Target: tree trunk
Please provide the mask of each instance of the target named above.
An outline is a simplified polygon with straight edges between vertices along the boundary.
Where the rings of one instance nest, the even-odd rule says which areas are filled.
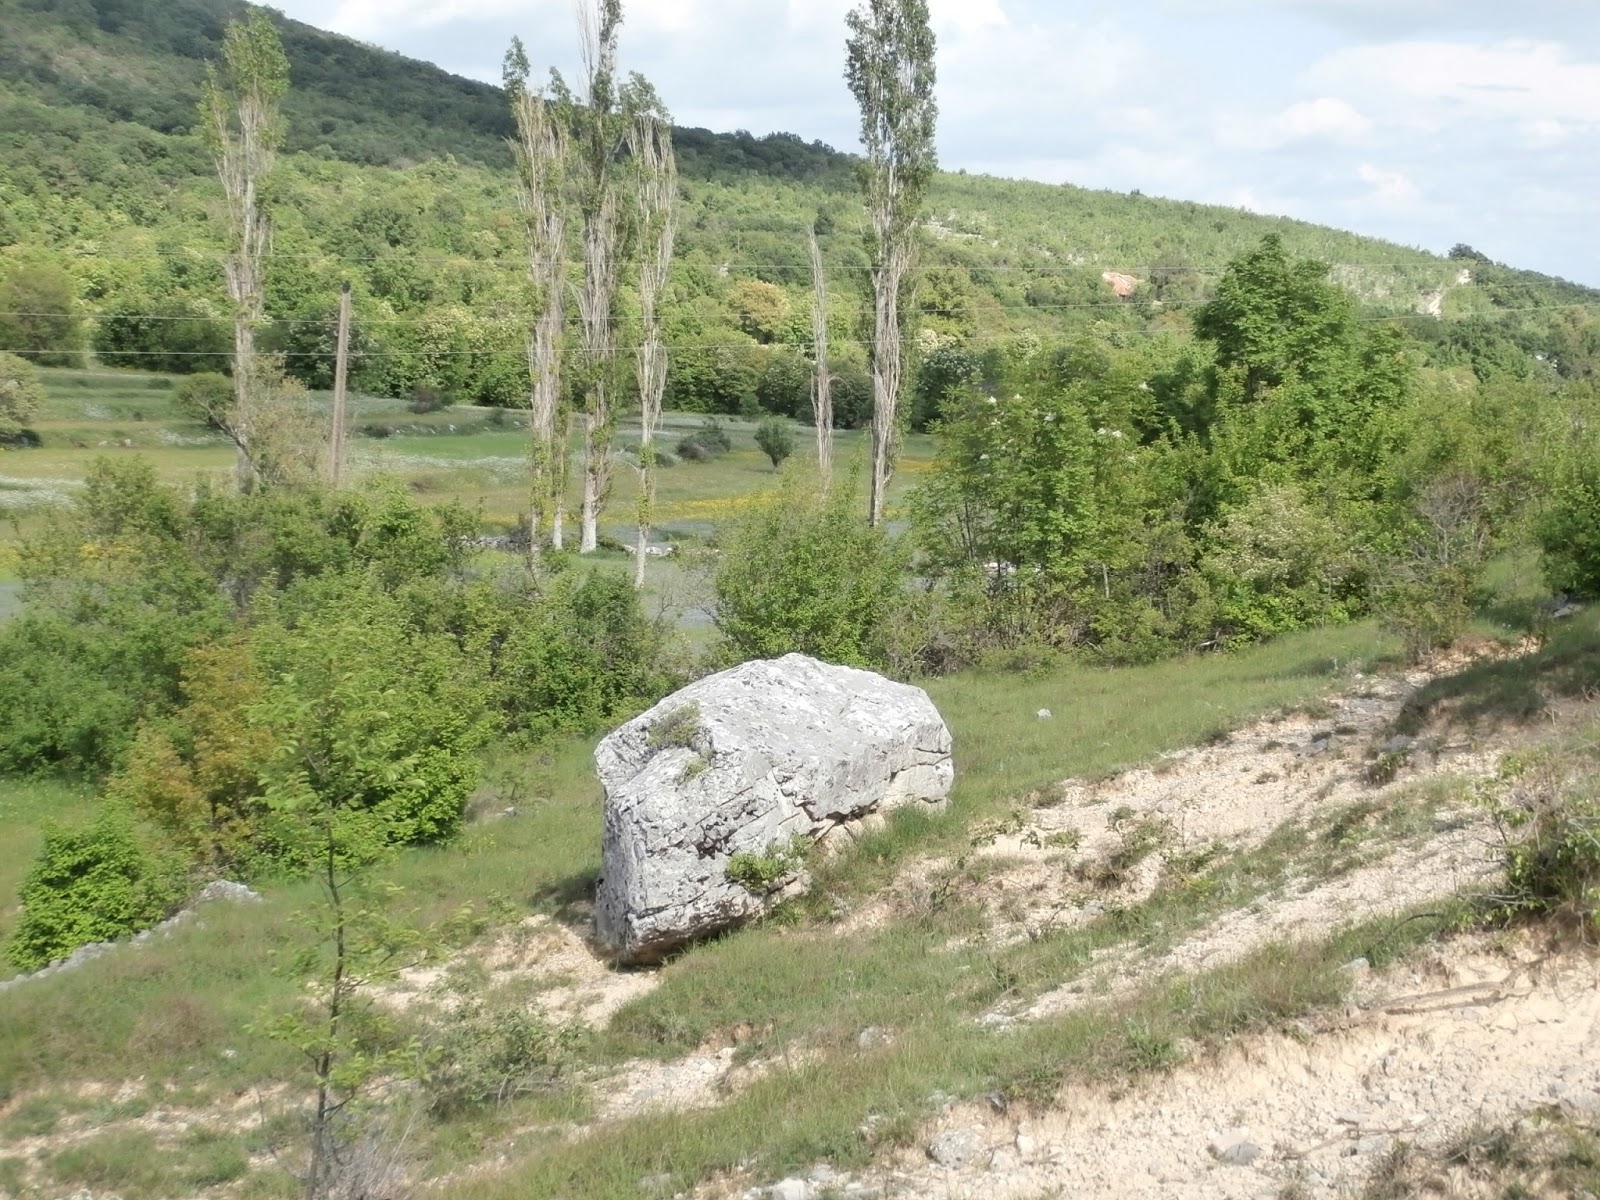
[[[826,280],[819,242],[814,227],[809,234],[809,248],[814,287],[813,310],[813,327],[815,360],[812,393],[813,416],[816,431],[818,466],[822,489],[826,493],[831,485],[833,450],[833,429],[830,370],[828,344]]]

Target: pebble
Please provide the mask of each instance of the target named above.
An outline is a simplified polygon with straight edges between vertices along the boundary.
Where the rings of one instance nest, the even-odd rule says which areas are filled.
[[[879,1027],[867,1027],[860,1032],[857,1039],[857,1046],[862,1049],[872,1049],[890,1045],[893,1041],[893,1036],[891,1032]]]
[[[767,1193],[770,1200],[809,1200],[810,1194],[810,1188],[806,1181],[794,1178],[789,1178],[781,1181],[770,1188]]]
[[[1036,716],[1038,720],[1048,720],[1053,718],[1053,714],[1051,710],[1047,708],[1042,708],[1037,711]]]

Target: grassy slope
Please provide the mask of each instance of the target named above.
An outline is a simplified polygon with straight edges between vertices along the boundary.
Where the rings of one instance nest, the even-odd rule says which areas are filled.
[[[960,1040],[960,1022],[990,997],[983,954],[927,955],[962,924],[955,912],[926,926],[900,927],[847,943],[770,924],[694,949],[668,967],[661,991],[623,1014],[588,1053],[598,1063],[637,1053],[668,1056],[693,1048],[706,1033],[744,1020],[766,1028],[774,1046],[801,1032],[829,1046],[874,1021],[926,1029],[889,1072],[801,1073],[781,1103],[794,1121],[773,1126],[770,1089],[761,1088],[723,1116],[667,1125],[675,1141],[665,1169],[724,1166],[741,1146],[775,1163],[840,1148],[866,1111],[893,1096],[910,1105],[935,1085],[954,1090],[1025,1071],[1023,1059],[994,1060],[978,1043]],[[1117,672],[1071,668],[1032,678],[956,677],[936,689],[957,737],[961,779],[948,817],[894,826],[831,873],[823,885],[831,896],[859,895],[915,841],[926,850],[960,842],[970,823],[1024,802],[1029,791],[1067,774],[1100,774],[1206,736],[1261,711],[1312,700],[1357,659],[1369,660],[1389,647],[1367,627],[1312,633],[1244,653]],[[218,908],[168,942],[106,959],[75,973],[10,992],[0,1030],[0,1094],[33,1093],[41,1107],[66,1104],[77,1084],[142,1077],[145,1091],[182,1086],[193,1103],[214,1103],[242,1089],[292,1077],[292,1056],[247,1029],[267,1005],[286,1003],[291,985],[271,970],[296,933],[291,913],[311,898],[307,888],[274,888],[265,907]],[[443,916],[464,904],[559,913],[585,892],[598,867],[600,810],[586,742],[573,741],[532,759],[500,764],[481,804],[490,810],[515,797],[521,815],[475,828],[458,846],[406,855],[392,873],[420,920]],[[554,1157],[525,1185],[542,1195],[548,1171],[588,1180],[579,1195],[619,1195],[663,1155],[660,1120],[620,1128],[615,1138]],[[437,1167],[480,1151],[482,1139],[516,1117],[513,1109],[496,1120],[431,1130],[428,1154]],[[45,805],[18,806],[26,788],[3,784],[11,844],[28,844]],[[1082,948],[1059,946],[1006,968],[1038,977],[1060,971]],[[172,1182],[142,1194],[178,1195]],[[1053,708],[1054,721],[1036,719],[1039,707]]]

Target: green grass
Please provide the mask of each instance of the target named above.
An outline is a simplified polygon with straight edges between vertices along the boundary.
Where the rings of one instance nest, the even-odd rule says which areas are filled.
[[[151,459],[164,479],[179,481],[230,471],[234,453],[223,437],[181,417],[172,405],[178,377],[99,368],[43,370],[48,402],[36,426],[42,446],[0,453],[0,510],[29,515],[38,505],[66,496],[97,456],[138,453]],[[352,402],[352,460],[358,473],[394,475],[425,497],[481,504],[489,527],[509,526],[526,505],[528,448],[525,414],[480,408],[458,408],[413,415],[399,399],[357,395]],[[732,452],[709,462],[684,462],[660,472],[657,511],[662,529],[704,534],[713,522],[737,511],[741,498],[772,484],[778,475],[754,443],[755,420],[720,417],[732,441]],[[933,439],[923,434],[906,437],[891,503],[898,503],[933,458]],[[632,530],[636,474],[624,463],[618,463],[606,526],[618,535]],[[701,414],[666,413],[658,437],[669,452],[705,419]],[[837,431],[835,454],[843,469],[866,455],[867,441],[864,431]],[[640,439],[636,418],[623,417],[616,432],[619,449],[636,448]],[[797,425],[795,464],[814,458],[814,430]],[[570,502],[576,511],[578,479],[575,470]],[[387,437],[367,436],[362,430],[389,430]],[[318,392],[313,400],[326,406],[330,397]]]

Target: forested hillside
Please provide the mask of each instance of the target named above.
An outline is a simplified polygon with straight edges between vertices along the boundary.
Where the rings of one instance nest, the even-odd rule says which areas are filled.
[[[289,20],[278,21],[291,66],[285,159],[273,183],[275,234],[267,295],[270,347],[288,355],[289,370],[315,386],[329,379],[334,297],[343,278],[355,283],[361,387],[395,396],[428,386],[459,402],[520,403],[526,389],[522,345],[525,263],[505,140],[511,122],[500,90]],[[70,358],[87,343],[108,363],[180,371],[225,365],[228,350],[215,179],[192,127],[205,61],[216,58],[225,21],[244,7],[231,0],[0,0],[0,277],[9,281],[7,311],[32,312],[65,288],[84,324],[33,327],[8,342]],[[1571,355],[1596,340],[1584,322],[1553,322],[1553,306],[1597,299],[1591,291],[1496,266],[1463,247],[1458,261],[1294,221],[1148,197],[947,174],[934,188],[914,325],[921,350],[976,353],[1025,333],[1049,338],[1077,330],[1127,337],[1185,331],[1181,310],[1214,290],[1223,265],[1275,231],[1292,254],[1326,260],[1372,316],[1399,315],[1441,364]],[[674,352],[669,402],[682,409],[803,409],[810,284],[803,231],[817,220],[833,284],[833,336],[842,349],[839,419],[859,422],[868,403],[859,311],[865,283],[862,216],[848,156],[797,137],[677,131],[684,208],[667,333]],[[949,362],[919,384],[925,418]],[[1112,287],[1107,270],[1135,281]]]

